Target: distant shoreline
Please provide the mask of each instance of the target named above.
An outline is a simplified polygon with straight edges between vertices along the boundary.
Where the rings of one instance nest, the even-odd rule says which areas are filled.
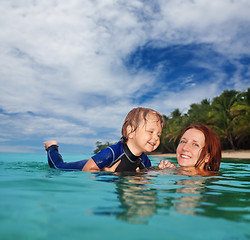
[[[235,150],[237,151],[231,150],[225,150],[227,151],[222,151],[222,158],[240,159],[250,159],[250,150]],[[174,153],[163,153],[165,154],[157,153],[151,153],[153,154],[149,154],[153,156],[170,157],[176,157],[176,154]]]

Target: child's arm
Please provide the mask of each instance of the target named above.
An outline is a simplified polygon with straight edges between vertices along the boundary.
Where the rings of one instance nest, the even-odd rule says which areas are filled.
[[[96,164],[95,162],[92,158],[88,160],[88,161],[83,168],[82,171],[101,171],[99,170],[104,171],[115,172],[116,169],[119,164],[120,164],[121,160],[120,160],[109,168],[107,167],[102,168],[104,169],[100,169]]]
[[[100,171],[100,169],[92,158],[90,158],[86,164],[84,166],[82,170],[83,171]]]

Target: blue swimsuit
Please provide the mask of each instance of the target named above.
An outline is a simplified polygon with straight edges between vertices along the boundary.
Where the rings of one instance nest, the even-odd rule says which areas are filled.
[[[138,166],[141,169],[148,168],[152,165],[147,155],[143,153],[142,155],[138,156],[133,155],[126,144],[120,141],[116,144],[108,147],[102,150],[98,153],[92,157],[98,167],[102,169],[105,167],[110,167],[118,161],[121,160],[120,164],[118,166],[115,171],[118,172],[122,172],[127,171],[134,172]],[[75,162],[67,162],[69,163],[64,162],[61,156],[58,151],[58,146],[52,145],[47,149],[48,159],[49,166],[56,169],[68,171],[75,171],[80,170],[80,172],[88,160],[83,160]]]

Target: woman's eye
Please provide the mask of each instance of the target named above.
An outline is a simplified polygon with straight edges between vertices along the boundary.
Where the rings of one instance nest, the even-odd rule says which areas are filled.
[[[185,143],[187,141],[181,140],[180,139],[180,143]]]
[[[195,143],[193,143],[194,146],[199,147],[199,145]]]

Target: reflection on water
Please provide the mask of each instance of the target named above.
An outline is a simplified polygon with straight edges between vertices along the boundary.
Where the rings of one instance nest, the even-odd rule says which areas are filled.
[[[239,172],[237,167],[233,169],[229,167],[218,175],[206,176],[197,175],[192,177],[177,170],[153,171],[147,173],[135,174],[123,174],[112,177],[112,183],[116,185],[116,194],[120,204],[118,208],[110,208],[103,206],[93,209],[93,213],[96,214],[116,215],[117,219],[135,223],[147,223],[148,219],[155,214],[169,214],[174,211],[184,214],[205,216],[215,218],[223,218],[235,221],[246,221],[250,222],[250,189],[247,168],[242,168],[243,172]],[[105,181],[102,173],[95,174],[95,181]],[[110,182],[109,174],[105,173],[106,180]]]
[[[157,205],[157,191],[153,189],[150,185],[152,182],[154,176],[150,176],[146,174],[121,174],[112,179],[114,184],[116,185],[116,190],[117,198],[119,199],[120,205],[117,209],[112,207],[110,209],[102,206],[97,208],[93,211],[95,214],[99,214],[116,215],[118,219],[130,222],[137,223],[141,223],[146,222],[144,218],[149,217],[156,213]],[[96,175],[96,180],[99,181],[100,173]],[[105,173],[105,177],[109,174]],[[101,181],[105,181],[102,177]]]
[[[179,193],[175,200],[174,199],[173,205],[176,209],[176,211],[189,214],[196,214],[196,212],[200,210],[200,205],[202,201],[202,195],[205,191],[205,187],[204,186],[207,179],[199,179],[195,180],[191,179],[183,179],[185,180],[181,180],[176,183],[179,187],[176,192]]]
[[[117,194],[121,204],[122,212],[118,214],[117,218],[131,222],[135,222],[139,221],[139,217],[149,217],[155,213],[157,208],[156,206],[157,202],[157,192],[149,187],[151,179],[146,176],[140,175],[142,176],[124,176],[119,179],[116,183]]]
[[[0,154],[0,189],[1,193],[0,202],[0,239],[79,239],[83,238],[90,239],[129,239],[134,240],[143,239],[147,240],[156,239],[177,239],[208,240],[212,239],[221,240],[250,240],[249,224],[250,220],[250,160],[224,160],[221,165],[221,169],[218,175],[205,176],[198,173],[182,172],[175,170],[153,171],[137,174],[116,174],[104,172],[93,173],[83,172],[67,172],[50,169],[45,160],[36,161],[42,156],[16,155]],[[156,159],[155,166],[160,159]],[[74,158],[79,159],[80,155]]]

